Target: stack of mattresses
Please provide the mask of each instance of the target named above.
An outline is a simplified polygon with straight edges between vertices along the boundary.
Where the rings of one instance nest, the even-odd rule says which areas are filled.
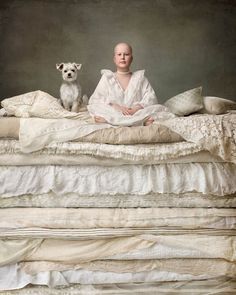
[[[126,145],[80,142],[54,143],[38,151],[26,154],[22,152],[19,141],[5,138],[0,141],[0,289],[5,294],[127,294],[164,294],[170,292],[190,294],[206,294],[209,290],[218,294],[233,294],[236,290],[236,235],[236,165],[231,161],[222,160],[194,143],[183,141],[168,143]]]

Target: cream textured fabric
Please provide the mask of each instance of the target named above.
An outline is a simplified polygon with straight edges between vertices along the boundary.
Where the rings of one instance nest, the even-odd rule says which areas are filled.
[[[168,128],[162,125],[157,122],[149,126],[140,126],[112,128],[106,128],[97,130],[85,136],[81,137],[81,134],[78,135],[79,139],[75,139],[75,141],[86,142],[108,143],[111,144],[127,144],[148,143],[163,142],[161,143],[172,142],[178,142],[184,140],[179,135],[172,131]],[[19,139],[20,119],[15,117],[4,117],[0,119],[0,138],[9,137]],[[59,118],[56,122],[60,125],[62,121]],[[46,119],[40,121],[44,123]],[[28,120],[31,121],[30,117]]]
[[[44,287],[30,286],[22,290],[6,291],[5,290],[4,295],[83,295],[87,294],[92,295],[108,295],[141,294],[149,295],[158,294],[170,294],[170,289],[172,294],[180,294],[205,295],[209,293],[209,292],[217,294],[234,294],[236,291],[236,284],[235,280],[227,278],[217,278],[217,279],[185,281],[181,282],[181,281],[145,283],[141,283],[137,284],[133,283],[119,284],[109,284],[87,285],[74,285],[71,287],[64,287],[52,289],[53,288]]]
[[[231,236],[236,234],[236,230],[234,229],[198,228],[200,229],[195,228],[193,229],[175,226],[171,226],[153,227],[148,228],[138,227],[126,228],[128,227],[120,228],[105,228],[75,229],[77,228],[69,229],[63,229],[55,228],[57,229],[47,228],[34,227],[20,228],[6,228],[0,229],[0,238],[3,239],[23,239],[33,238],[40,239],[52,239],[73,240],[78,241],[76,240],[96,239],[94,240],[104,239],[108,239],[122,237],[127,237],[145,235],[186,235],[193,234],[197,235],[218,236]],[[229,219],[228,217],[227,221],[233,221],[233,218]],[[222,222],[225,221],[225,217]]]
[[[70,157],[75,160],[74,165],[84,163],[85,165],[98,164],[101,159],[101,166],[105,163],[112,166],[119,162],[122,164],[149,164],[147,163],[153,164],[161,162],[168,162],[172,161],[183,162],[178,158],[182,158],[185,163],[184,159],[187,155],[187,162],[201,162],[203,158],[203,162],[218,162],[223,160],[215,156],[211,156],[208,160],[209,153],[205,154],[203,148],[193,143],[187,142],[181,142],[173,144],[159,144],[115,145],[92,143],[85,143],[73,142],[57,143],[51,144],[42,150],[23,156],[19,142],[15,140],[0,140],[0,158],[9,155],[12,159],[16,158],[17,160],[30,158],[28,164],[30,164],[30,159],[33,163],[33,157],[37,158],[43,157],[44,160],[48,159],[46,163],[49,164],[54,164],[51,159],[55,156],[59,156],[58,160],[63,159],[65,161],[57,164],[64,165],[72,164],[70,161]],[[88,160],[88,163],[82,161],[84,160]],[[22,166],[25,163],[20,162]],[[69,162],[65,162],[67,158]],[[6,165],[3,161],[2,165]],[[13,160],[11,165],[14,165]],[[198,158],[199,151],[200,153]]]
[[[16,265],[13,264],[0,268],[0,290],[10,290],[24,287],[28,284],[37,285],[45,285],[53,288],[60,286],[69,286],[69,284],[110,284],[131,283],[159,282],[178,281],[182,281],[203,280],[215,278],[216,277],[206,273],[199,276],[195,276],[190,274],[183,274],[172,272],[161,271],[155,270],[148,272],[125,273],[121,274],[109,272],[78,270],[71,270],[60,272],[55,271],[53,272],[42,272],[32,276],[23,271]],[[222,280],[222,275],[218,278]]]
[[[165,235],[155,236],[152,238],[156,241],[155,245],[145,249],[138,250],[132,251],[128,253],[117,254],[107,258],[109,259],[127,260],[140,259],[158,259],[181,258],[220,258],[225,259],[229,261],[236,261],[236,237],[223,236],[219,236],[197,235],[190,234],[188,235]]]
[[[231,100],[229,100],[222,98],[211,96],[206,96],[202,98],[204,99],[203,100],[204,107],[201,111],[200,109],[200,113],[217,114],[223,114],[227,112],[229,110],[235,110],[236,108],[236,102]]]
[[[236,114],[232,114],[220,115],[196,115],[188,117],[177,118],[161,122],[162,124],[168,127],[172,130],[181,135],[185,140],[197,143],[199,145],[203,148],[211,152],[212,154],[220,156],[222,159],[231,161],[236,162],[236,132],[235,134],[236,126]]]
[[[159,159],[170,158],[174,158],[202,150],[207,150],[211,153],[220,157],[226,161],[236,162],[236,136],[235,132],[236,126],[236,114],[229,114],[225,115],[196,115],[187,117],[175,118],[158,122],[175,132],[188,141],[188,145],[184,144],[184,142],[173,145],[165,145],[162,149],[158,146],[158,153]],[[36,121],[27,122],[27,119],[21,119],[20,138],[20,142],[22,151],[29,152],[35,151],[41,149],[55,139],[57,141],[63,141],[66,137],[67,141],[71,135],[72,136],[78,132],[78,127],[73,120],[67,120],[65,124],[49,130],[45,121],[44,124],[39,124],[39,119],[31,119]],[[120,145],[107,147],[107,145],[101,145],[102,151],[97,152],[96,145],[87,144],[87,154],[96,147],[92,154],[116,158],[122,153],[122,159],[128,151],[131,159],[137,159],[137,150],[139,158],[150,154],[153,150],[151,145],[132,146],[124,146]],[[91,125],[86,125],[87,132]],[[85,145],[77,145],[77,149]],[[68,133],[68,126],[72,128]],[[187,145],[189,148],[187,152],[186,151]],[[36,134],[34,130],[38,130]],[[143,147],[145,151],[141,151]]]
[[[50,154],[45,153],[49,150],[45,149],[44,151],[27,154],[23,153],[14,149],[16,145],[12,141],[12,144],[6,148],[7,152],[0,151],[0,166],[27,166],[31,165],[35,166],[40,165],[66,165],[73,166],[77,165],[100,166],[116,166],[136,164],[140,165],[141,164],[150,165],[167,163],[195,163],[224,162],[224,160],[216,156],[211,155],[208,151],[200,151],[193,154],[177,157],[179,158],[171,158],[168,160],[158,160],[158,158],[154,159],[139,159],[134,160],[130,159],[112,158],[107,157],[103,156],[83,155],[83,154],[70,153],[68,144],[68,152],[60,153],[60,148],[53,150],[55,151],[54,155],[50,149]],[[163,149],[163,145],[161,145],[159,149]],[[0,140],[0,150],[2,145]],[[10,146],[13,148],[11,150]],[[171,157],[173,155],[168,155]]]
[[[84,119],[84,113],[75,113],[66,111],[59,103],[58,99],[53,97],[49,94],[42,91],[39,90],[31,92],[5,99],[0,103],[4,108],[9,116],[23,117],[26,118],[30,117],[51,118],[65,118],[80,119]]]
[[[202,87],[198,87],[184,92],[173,97],[169,99],[165,102],[165,106],[166,106],[175,114],[181,116],[188,115],[198,111],[203,108],[203,99],[201,95]]]
[[[1,241],[0,248],[2,252],[5,248],[5,256],[1,256],[1,266],[19,261],[35,261],[34,266],[35,272],[53,270],[61,270],[81,268],[91,269],[90,266],[81,266],[77,264],[100,260],[108,260],[103,263],[109,264],[110,260],[129,261],[133,260],[174,259],[180,258],[191,259],[201,258],[222,259],[233,262],[236,262],[236,238],[227,236],[211,236],[203,235],[190,234],[186,235],[161,235],[157,236],[149,235],[141,235],[143,236],[103,239],[89,239],[81,241],[75,240],[48,239],[42,240],[38,239],[30,240],[24,240],[22,239]],[[45,260],[66,265],[66,267],[37,269],[37,262]],[[123,270],[117,268],[118,273]],[[117,271],[111,269],[108,271]]]
[[[225,275],[229,277],[235,277],[236,271],[236,264],[228,262],[222,259],[192,259],[169,259],[147,260],[129,260],[125,261],[113,260],[108,261],[104,260],[99,260],[87,263],[83,263],[77,264],[73,267],[73,265],[54,263],[50,263],[38,264],[38,270],[36,263],[29,263],[26,267],[22,267],[24,271],[34,274],[43,271],[48,271],[52,270],[61,271],[72,269],[83,269],[93,271],[109,272],[118,273],[129,273],[148,272],[154,270],[170,272],[173,272],[181,274],[188,274],[198,276],[203,274],[207,274],[211,276],[219,277],[221,275]]]
[[[80,208],[76,209],[58,208],[14,208],[10,209],[0,209],[0,228],[15,228],[13,229],[21,228],[38,227],[56,229],[69,229],[116,228],[126,227],[127,228],[133,227],[140,228],[151,228],[159,226],[168,226],[183,229],[196,229],[200,228],[225,229],[234,229],[236,220],[236,210],[232,209],[196,208],[133,208],[123,209],[117,208],[113,209],[109,208]]]
[[[0,240],[0,266],[2,266],[8,264],[16,263],[16,262],[24,260],[29,254],[37,250],[37,249],[40,245],[42,243],[42,239],[33,239],[35,240],[29,239],[20,239],[18,240]]]
[[[0,187],[0,195],[3,197],[17,196],[27,194],[40,194],[52,192],[61,195],[69,193],[77,193],[81,195],[91,196],[105,194],[111,195],[122,194],[130,194],[143,195],[151,193],[174,193],[199,192],[206,194],[223,195],[236,193],[236,165],[231,163],[188,163],[186,164],[172,164],[146,165],[129,165],[109,167],[97,166],[55,166],[51,165],[47,166],[0,166],[0,180],[2,185]]]
[[[0,266],[18,262],[19,261],[41,261],[39,260],[55,261],[67,263],[82,263],[102,259],[115,254],[119,254],[133,250],[136,250],[149,247],[155,243],[155,241],[148,240],[147,238],[140,236],[135,237],[121,237],[109,239],[105,239],[73,241],[50,239],[31,239],[23,240],[25,239],[13,240],[1,240],[0,247]]]
[[[183,138],[176,133],[172,131],[168,128],[157,122],[155,122],[149,126],[137,126],[127,127],[109,128],[98,130],[83,137],[77,140],[84,142],[93,142],[115,144],[127,144],[150,143],[161,143],[178,142],[183,141]]]
[[[11,117],[2,117],[4,118],[0,118],[0,138],[13,138],[18,139],[19,137],[20,122],[19,118]]]
[[[168,193],[164,194],[156,193],[157,194],[152,193],[145,195],[130,194],[126,195],[104,195],[82,196],[75,193],[71,193],[60,195],[52,192],[44,194],[28,195],[20,195],[20,196],[4,198],[0,195],[0,208],[21,207],[48,207],[55,208],[66,207],[75,208],[79,207],[86,208],[134,208],[139,207],[143,208],[154,207],[196,207],[194,208],[203,207],[225,207],[232,208],[236,207],[236,194],[221,196],[208,195],[200,193],[186,193],[178,194]]]

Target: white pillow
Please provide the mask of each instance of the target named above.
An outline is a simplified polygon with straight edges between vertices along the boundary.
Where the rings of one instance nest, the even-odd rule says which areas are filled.
[[[223,98],[211,96],[204,96],[203,99],[204,108],[200,111],[200,113],[217,114],[221,114],[225,113],[229,110],[235,110],[236,108],[236,102],[231,100],[228,100]]]
[[[52,118],[57,117],[58,112],[67,112],[59,103],[57,98],[55,98],[47,93],[39,90],[31,92],[25,93],[20,95],[5,99],[1,103],[1,104],[5,110],[8,116],[25,117],[30,117],[35,116]]]
[[[201,96],[202,88],[203,87],[198,87],[184,92],[173,97],[169,99],[165,102],[165,106],[167,106],[170,110],[173,113],[180,116],[188,115],[198,111],[203,108],[203,97]]]

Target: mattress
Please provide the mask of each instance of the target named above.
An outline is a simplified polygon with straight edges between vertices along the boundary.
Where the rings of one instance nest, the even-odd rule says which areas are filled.
[[[3,138],[0,143],[0,290],[5,294],[125,294],[133,292],[143,292],[144,294],[167,293],[207,294],[207,292],[235,292],[236,270],[235,266],[236,236],[236,172],[234,140],[229,127],[223,134],[220,125],[230,127],[224,120],[231,120],[231,116],[200,119],[200,126],[195,115],[192,121],[203,128],[203,122],[211,122],[213,131],[209,137],[201,137],[195,128],[195,141],[180,127],[182,119],[177,117],[175,129],[171,120],[164,124],[168,130],[177,130],[182,139],[175,142],[126,144],[119,144],[99,142],[52,142],[32,152],[25,151],[20,140]],[[192,118],[186,118],[187,123]]]

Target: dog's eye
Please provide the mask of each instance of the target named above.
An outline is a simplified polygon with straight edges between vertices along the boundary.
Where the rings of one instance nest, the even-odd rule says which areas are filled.
[[[68,72],[66,71],[68,70],[64,70],[64,73]]]
[[[71,71],[74,72],[76,71],[72,69]]]

